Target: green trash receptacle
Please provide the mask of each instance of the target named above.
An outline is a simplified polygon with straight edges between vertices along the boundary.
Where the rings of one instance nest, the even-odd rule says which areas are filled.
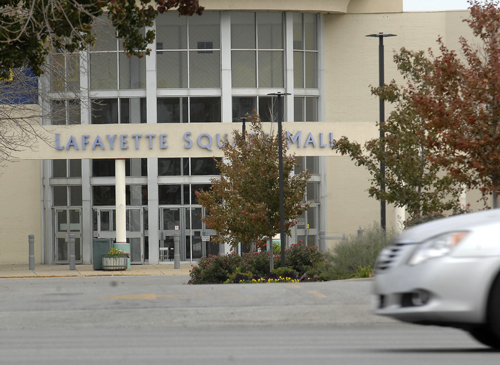
[[[102,256],[108,253],[111,247],[112,247],[111,242],[111,240],[106,238],[94,238],[93,241],[93,269],[96,270],[102,270]]]

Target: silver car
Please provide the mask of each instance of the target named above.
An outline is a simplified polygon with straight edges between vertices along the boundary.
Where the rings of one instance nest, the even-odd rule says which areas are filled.
[[[480,342],[493,348],[500,349],[500,209],[496,209],[451,217],[419,225],[405,231],[394,239],[393,245],[383,250],[377,260],[374,281],[374,313],[385,316],[409,323],[448,326],[463,329]]]

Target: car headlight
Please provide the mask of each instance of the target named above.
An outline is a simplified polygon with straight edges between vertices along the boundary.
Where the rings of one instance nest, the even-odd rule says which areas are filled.
[[[408,263],[410,265],[416,265],[424,262],[430,259],[435,258],[441,257],[449,254],[455,246],[456,247],[468,234],[468,232],[451,232],[439,235],[432,238],[419,245],[419,247],[413,254]]]

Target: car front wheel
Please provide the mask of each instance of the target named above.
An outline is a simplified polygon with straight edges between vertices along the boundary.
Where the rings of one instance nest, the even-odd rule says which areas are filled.
[[[474,339],[483,344],[489,347],[496,349],[500,349],[500,339],[487,325],[475,327],[471,329],[467,329],[467,331]]]

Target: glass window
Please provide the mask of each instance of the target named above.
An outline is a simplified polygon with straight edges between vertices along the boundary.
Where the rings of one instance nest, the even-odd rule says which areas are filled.
[[[318,97],[294,97],[294,121],[299,122],[314,122],[318,121]]]
[[[232,86],[236,88],[275,87],[284,87],[284,46],[283,13],[277,12],[256,13],[252,12],[236,12],[231,14],[232,60]]]
[[[136,206],[147,205],[148,203],[148,194],[147,185],[126,185],[126,205]]]
[[[81,177],[81,160],[52,160],[53,170],[53,177],[65,177],[63,178],[72,177]],[[69,176],[67,172],[68,170],[67,166],[69,162]]]
[[[211,185],[209,184],[192,184],[191,187],[191,204],[198,204],[198,201],[196,195],[196,191],[208,191]],[[195,228],[201,228],[201,226],[197,227],[192,227]]]
[[[136,89],[145,89],[145,58],[132,57],[128,57],[123,50],[123,41],[116,38],[114,29],[111,23],[103,18],[95,22],[96,33],[99,35],[94,46],[90,50],[90,87],[94,90]],[[144,28],[140,31],[144,35]]]
[[[207,46],[206,49],[220,49],[220,16],[218,12],[210,12],[208,11],[203,13],[203,16],[194,16],[189,19],[189,47],[192,49],[199,48],[197,49],[205,48],[203,45]]]
[[[231,12],[231,40],[233,49],[256,49],[255,23],[255,12]]]
[[[259,51],[259,87],[265,87],[269,88],[276,87],[283,87],[284,83],[284,67],[283,52],[269,51]]]
[[[177,123],[181,122],[198,123],[221,122],[221,97],[192,97],[190,98],[158,98],[157,105],[157,118],[158,123]]]
[[[122,98],[120,99],[96,99],[92,100],[92,107],[91,124],[117,124],[118,122],[123,123],[147,123],[146,106],[146,98],[138,98],[128,99]]]
[[[157,123],[188,123],[188,98],[157,98]]]
[[[51,91],[55,92],[62,91],[79,91],[80,83],[79,54],[55,54],[50,58],[51,76],[50,83],[51,81]]]
[[[116,205],[115,186],[92,186],[93,198],[93,206],[112,205]]]
[[[236,88],[241,87],[247,87],[254,88],[257,86],[256,73],[256,51],[232,51],[232,86]]]
[[[66,167],[67,163],[67,160],[52,160],[53,174],[51,175],[54,177],[67,177]]]
[[[115,186],[106,186],[92,186],[93,206],[112,206],[116,205]],[[147,205],[148,198],[147,191],[147,185],[126,185],[126,205]]]
[[[252,115],[254,110],[257,109],[257,113],[260,115],[262,122],[269,122],[277,120],[277,111],[275,98],[270,96],[261,96],[259,97],[233,97],[232,105],[233,109],[233,122],[241,122],[241,118],[247,114]],[[283,111],[285,110],[283,105]]]
[[[90,85],[92,90],[104,90],[117,89],[118,85],[117,74],[118,70],[117,63],[117,53],[111,52],[113,53],[94,53],[90,54]]]
[[[221,99],[218,97],[206,97],[196,98],[192,97],[194,98],[190,98],[190,123],[215,122],[221,122]]]
[[[156,19],[156,33],[157,49],[167,50],[168,49],[187,49],[187,17],[179,16],[177,12],[168,12],[160,15]]]
[[[317,53],[318,49],[317,38],[317,15],[313,14],[294,14],[293,19],[293,23],[294,67],[294,88],[318,88],[318,58]]]
[[[158,161],[158,175],[161,176],[180,176],[181,174],[181,159],[179,158],[159,158]]]
[[[68,202],[67,195],[67,186],[54,186],[53,189],[54,199],[53,197],[54,205],[55,206],[67,206]]]
[[[233,118],[233,122],[241,122],[241,118],[247,114],[251,116],[255,110],[256,112],[257,106],[257,97],[233,97],[232,102]]]
[[[298,160],[298,164],[295,169],[295,174],[300,174],[302,171],[307,170],[311,175],[315,175],[319,174],[319,157],[315,156],[313,157],[300,157],[296,160]]]
[[[210,158],[191,158],[191,175],[220,175],[220,170],[216,167],[217,163],[214,159]]]
[[[144,57],[141,58],[137,57],[128,57],[125,53],[119,52],[119,85],[120,89],[144,89],[146,86],[146,67],[145,69],[146,58]]]
[[[205,12],[203,16],[183,17],[169,13],[160,15],[157,19],[157,88],[220,88],[220,12]]]
[[[188,71],[187,62],[187,52],[162,52],[157,54],[157,88],[188,88],[188,79],[187,75]]]
[[[260,49],[283,49],[283,13],[265,12],[262,13],[257,13],[258,33],[258,41]]]
[[[189,53],[190,75],[189,74],[190,86],[192,88],[216,88],[220,87],[220,51],[195,51]],[[207,49],[209,46],[212,47],[211,42],[200,42],[199,47],[208,47],[199,49]]]
[[[70,194],[70,206],[82,206],[82,187],[80,186],[69,186]]]
[[[158,190],[159,205],[165,205],[182,204],[182,190],[181,185],[158,185]]]
[[[82,176],[81,167],[81,160],[77,159],[73,160],[69,160],[69,170],[70,172],[69,177],[80,177]]]
[[[68,125],[81,124],[81,117],[80,104],[79,100],[69,99],[64,100],[51,100],[51,123],[54,125]]]
[[[92,177],[115,177],[115,159],[92,159]],[[125,164],[126,176],[140,177],[141,176],[147,176],[147,159],[126,159]]]

